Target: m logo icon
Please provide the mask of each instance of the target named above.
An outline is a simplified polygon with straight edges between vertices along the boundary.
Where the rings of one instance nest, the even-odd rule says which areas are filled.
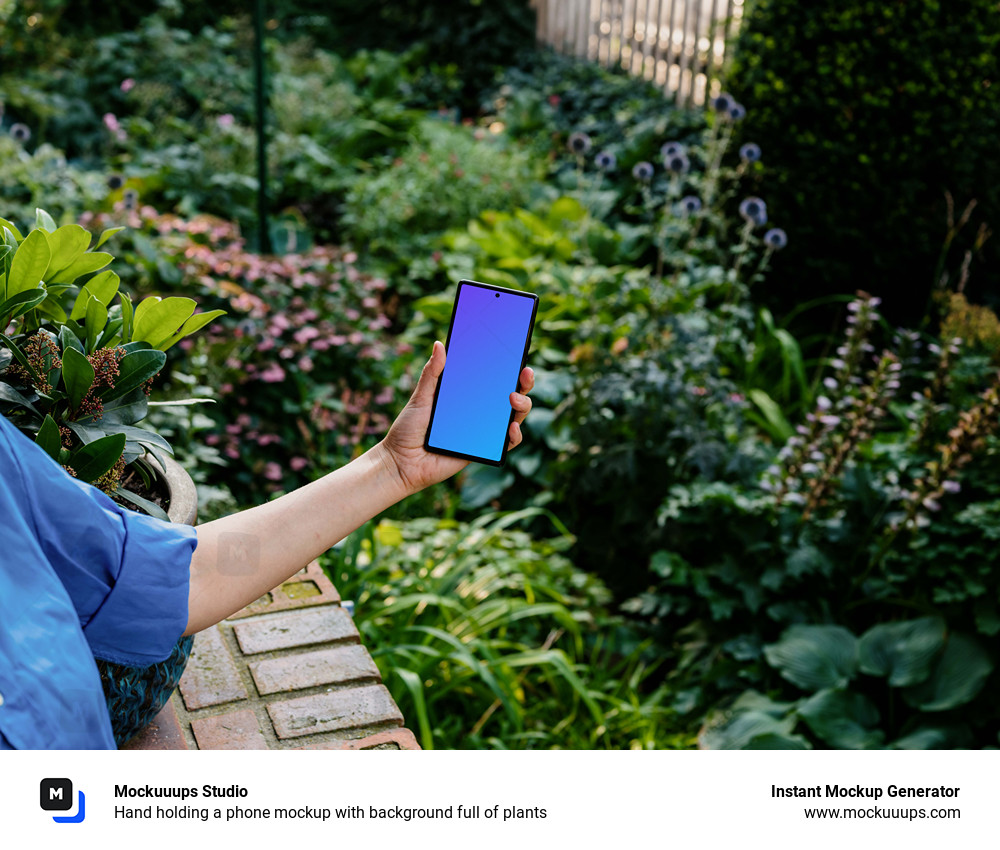
[[[40,807],[46,811],[69,811],[73,806],[73,789],[71,780],[64,778],[50,778],[41,780],[40,787]]]
[[[46,811],[56,811],[69,812],[73,807],[73,788],[71,780],[64,778],[47,778],[40,781],[40,807]],[[83,792],[78,791],[78,807],[76,815],[58,816],[53,816],[53,820],[58,823],[81,823],[85,818],[85,798]]]

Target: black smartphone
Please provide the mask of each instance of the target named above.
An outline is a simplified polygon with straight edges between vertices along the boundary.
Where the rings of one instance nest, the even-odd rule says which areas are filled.
[[[454,456],[494,466],[502,466],[506,457],[509,426],[514,414],[508,395],[518,389],[518,379],[526,361],[539,299],[534,294],[467,280],[459,282],[446,343],[446,364],[436,390],[424,447],[429,451]]]

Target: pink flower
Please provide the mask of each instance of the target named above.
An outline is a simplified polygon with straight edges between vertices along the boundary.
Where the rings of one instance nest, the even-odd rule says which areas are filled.
[[[224,383],[220,385],[219,390],[220,394],[227,395],[233,392],[233,385],[230,383]]]
[[[292,470],[297,472],[300,471],[309,465],[308,459],[301,457],[293,457],[290,461],[290,466]]]
[[[298,365],[301,370],[305,372],[309,372],[313,370],[314,366],[313,360],[309,356],[304,356],[298,361]]]
[[[233,115],[228,113],[217,116],[217,123],[219,127],[224,129],[233,126],[235,120]]]
[[[136,83],[133,78],[124,78],[120,84],[120,89],[123,93],[127,93],[134,87]]]
[[[275,345],[274,340],[270,338],[266,338],[260,342],[259,342],[257,347],[259,351],[267,351],[273,349]]]
[[[258,376],[261,381],[268,383],[279,383],[284,381],[286,376],[285,372],[279,364],[272,364]]]
[[[105,126],[119,141],[125,141],[128,136],[113,113],[105,113],[102,119]]]
[[[319,337],[321,332],[313,326],[307,326],[295,332],[293,337],[297,343],[304,344]]]
[[[264,474],[265,478],[272,481],[280,481],[282,478],[282,471],[280,466],[274,462],[269,462],[265,465]]]
[[[327,350],[330,346],[330,342],[325,339],[319,339],[312,342],[311,348],[316,351],[323,351]]]

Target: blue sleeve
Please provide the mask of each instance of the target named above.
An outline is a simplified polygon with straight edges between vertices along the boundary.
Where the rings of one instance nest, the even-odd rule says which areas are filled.
[[[95,657],[130,666],[145,666],[166,659],[187,625],[190,559],[198,542],[193,527],[168,523],[122,508],[93,486],[74,479],[36,445],[0,415],[0,469],[7,480],[9,494],[73,604],[86,639]]]

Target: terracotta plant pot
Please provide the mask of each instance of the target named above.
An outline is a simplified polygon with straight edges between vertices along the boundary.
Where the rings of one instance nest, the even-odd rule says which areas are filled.
[[[101,660],[97,662],[112,722],[112,729],[119,748],[145,727],[158,713],[178,685],[191,651],[193,637],[182,637],[166,660],[147,667],[128,667]],[[197,495],[194,483],[186,471],[168,456],[163,471],[169,494],[168,516],[173,523],[194,525],[197,517]],[[154,459],[150,461],[153,465],[160,468]]]

